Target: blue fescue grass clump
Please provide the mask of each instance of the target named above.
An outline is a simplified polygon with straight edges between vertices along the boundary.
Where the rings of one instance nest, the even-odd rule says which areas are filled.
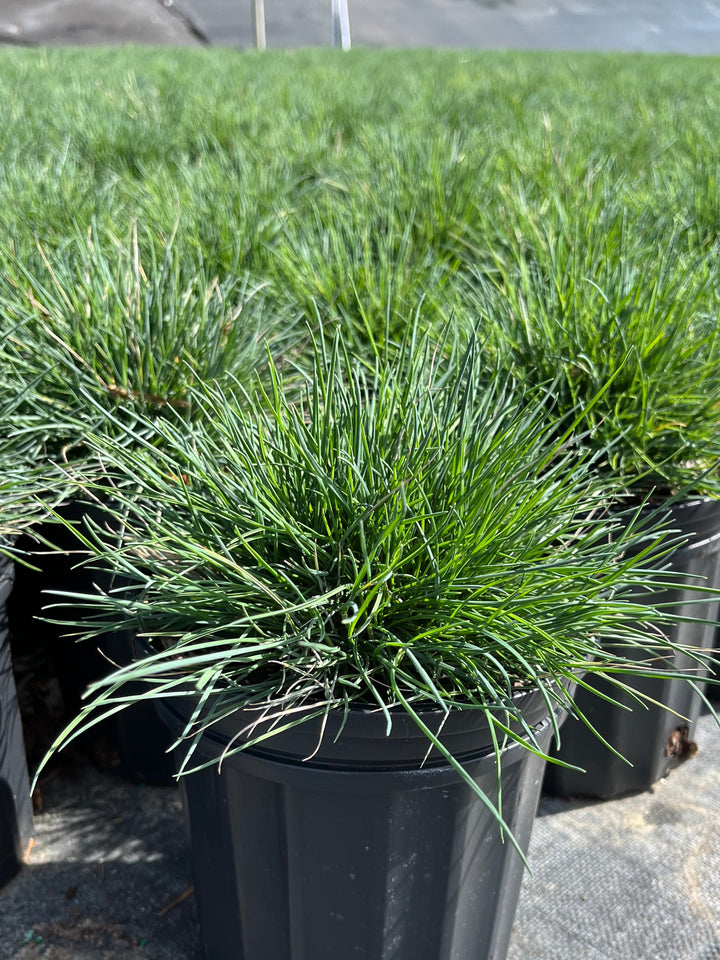
[[[111,427],[112,415],[132,420],[136,415],[163,416],[171,409],[189,422],[194,416],[189,390],[196,383],[232,379],[233,384],[250,383],[267,358],[274,332],[268,311],[262,312],[262,292],[245,277],[219,277],[208,274],[199,256],[187,257],[171,239],[157,249],[149,243],[142,250],[136,226],[127,239],[94,230],[75,236],[56,250],[39,249],[42,264],[32,271],[17,255],[7,261],[0,283],[0,308],[5,333],[3,359],[7,375],[19,384],[33,384],[25,399],[18,393],[17,414],[27,436],[34,435],[47,459],[67,460],[82,454],[84,432]],[[280,353],[279,336],[273,347]]]
[[[28,266],[37,264],[36,240],[53,246],[93,220],[125,237],[133,220],[150,225],[158,241],[177,233],[182,248],[201,250],[208,272],[246,271],[272,281],[272,296],[346,306],[354,284],[367,311],[373,299],[386,297],[385,277],[398,254],[410,308],[427,260],[452,263],[468,230],[482,240],[483,256],[518,241],[515,211],[520,201],[540,215],[581,208],[594,220],[608,202],[618,202],[657,239],[677,230],[686,246],[709,250],[716,243],[720,221],[714,162],[720,102],[720,85],[713,59],[637,56],[357,51],[339,58],[324,50],[238,56],[230,51],[92,50],[5,51],[0,62],[7,97],[0,106],[0,154],[5,178],[0,186],[0,224]],[[344,271],[333,250],[349,238],[351,260]],[[326,267],[320,252],[325,233],[330,253]],[[301,254],[308,244],[314,249],[308,263]]]
[[[629,221],[622,211],[592,221],[582,209],[560,223],[553,217],[526,215],[516,221],[524,229],[524,248],[497,252],[489,269],[473,268],[467,290],[467,317],[483,331],[494,363],[527,385],[549,385],[554,403],[547,416],[564,418],[574,410],[582,410],[583,443],[604,458],[598,468],[617,479],[639,498],[665,499],[677,493],[719,496],[720,488],[717,466],[720,461],[720,344],[716,253],[687,252],[677,232],[662,240]]]
[[[671,614],[652,606],[652,592],[673,579],[657,571],[671,544],[638,511],[617,515],[615,499],[622,491],[599,479],[592,457],[578,450],[573,422],[561,437],[546,418],[546,397],[527,396],[498,378],[485,382],[483,353],[474,339],[435,343],[413,323],[397,346],[378,351],[372,364],[349,356],[340,337],[317,335],[312,369],[298,400],[290,398],[280,368],[271,366],[269,387],[238,398],[214,386],[192,388],[193,400],[204,413],[190,426],[173,416],[125,430],[118,444],[99,434],[86,440],[100,465],[103,484],[85,481],[105,505],[108,523],[90,523],[80,535],[92,558],[115,569],[123,588],[75,599],[85,610],[77,632],[90,637],[117,626],[134,629],[147,645],[147,655],[93,685],[85,709],[59,742],[140,698],[189,697],[184,771],[192,770],[196,739],[214,722],[249,709],[282,727],[353,709],[377,709],[391,725],[398,711],[411,716],[475,790],[480,789],[420,716],[424,709],[477,711],[490,726],[497,753],[513,739],[536,751],[535,732],[524,722],[519,694],[538,688],[552,711],[573,708],[573,684],[590,687],[582,672],[606,677],[621,690],[626,675],[657,675],[671,670],[662,656],[675,647],[660,630]],[[254,744],[241,730],[231,752]]]

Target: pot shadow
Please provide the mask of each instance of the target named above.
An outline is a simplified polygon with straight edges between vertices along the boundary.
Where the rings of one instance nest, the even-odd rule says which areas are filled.
[[[26,554],[33,567],[16,563],[14,585],[7,604],[12,659],[18,691],[28,763],[32,773],[60,732],[79,713],[85,688],[108,673],[113,663],[126,664],[134,657],[133,634],[125,629],[104,633],[94,638],[78,641],[78,626],[85,614],[82,604],[52,593],[58,590],[85,595],[117,589],[118,582],[110,570],[98,564],[82,565],[85,554],[78,550],[75,535],[53,523],[42,523],[37,529],[37,535],[56,544],[53,551],[28,534],[18,539],[18,548]],[[102,721],[73,742],[72,751],[89,757],[100,769],[111,769],[134,781],[166,786],[173,781],[174,767],[167,753],[170,738],[151,701],[144,701]],[[80,524],[89,518],[100,526],[105,516],[81,503],[71,503],[60,509],[66,520]]]
[[[56,846],[67,842],[69,851],[78,860],[112,857],[119,846],[131,842],[134,837],[142,837],[143,857],[156,859],[169,853],[185,853],[185,842],[180,794],[177,787],[151,787],[130,783],[116,774],[99,770],[90,764],[78,763],[57,768],[42,781],[41,807],[35,811],[35,839],[41,839],[50,857]]]
[[[121,960],[145,960],[149,956],[156,960],[202,960],[196,907],[187,866],[174,861],[138,862],[65,860],[61,862],[33,865],[32,860],[0,893],[0,909],[3,919],[0,935],[0,955],[11,960],[40,955],[66,960]]]
[[[155,958],[159,960],[201,960],[198,922],[179,794],[177,788],[137,786],[87,765],[50,778],[43,790],[43,812],[35,816],[34,839],[26,863],[18,875],[0,891],[0,956],[14,960],[37,955],[80,960]]]

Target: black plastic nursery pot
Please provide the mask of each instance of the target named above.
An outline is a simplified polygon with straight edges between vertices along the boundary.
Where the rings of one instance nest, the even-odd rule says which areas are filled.
[[[22,864],[23,854],[30,840],[32,829],[32,810],[26,761],[20,716],[11,660],[6,604],[13,585],[13,562],[0,555],[0,887],[16,874]]]
[[[341,717],[331,715],[321,739],[320,721],[309,721],[223,761],[181,778],[203,940],[207,960],[501,960],[506,956],[524,868],[521,859],[481,800],[434,748],[427,758],[429,742],[409,716],[396,713],[389,737],[382,713],[354,710],[341,730]],[[502,753],[503,814],[523,850],[527,852],[545,762],[515,742]],[[497,765],[486,721],[473,711],[453,711],[443,728],[441,739],[490,798],[497,797]],[[257,714],[244,711],[205,732],[193,760],[217,760],[227,745]],[[525,696],[524,713],[546,750],[553,730],[543,699],[536,692]],[[183,723],[175,701],[167,713],[176,731]],[[436,731],[440,714],[426,712],[423,719]]]
[[[720,681],[720,622],[716,627],[714,634],[714,654],[712,664],[712,673],[717,680]],[[706,693],[709,700],[720,703],[720,683],[708,685]]]
[[[579,688],[575,697],[576,704],[598,731],[629,763],[615,756],[580,720],[570,717],[563,727],[560,748],[552,751],[552,755],[584,769],[585,773],[548,764],[543,787],[546,792],[558,796],[585,796],[607,799],[647,789],[698,751],[693,739],[695,726],[702,708],[702,699],[685,681],[677,679],[620,678],[635,690],[650,698],[643,706],[608,683],[588,675],[586,679],[597,689],[630,709],[616,706]],[[671,603],[678,615],[706,619],[708,623],[676,623],[668,630],[673,641],[708,651],[714,644],[719,600],[710,597],[698,604],[697,584],[702,582],[711,587],[720,586],[720,503],[713,500],[697,500],[673,507],[673,525],[690,537],[688,543],[674,552],[670,561],[671,570],[686,575],[685,585],[657,596],[657,603]],[[690,656],[677,654],[667,664],[679,670],[693,671],[698,665]]]
[[[68,625],[82,620],[83,607],[73,605],[70,599],[53,595],[54,591],[79,594],[91,594],[116,588],[118,584],[110,570],[101,568],[97,564],[79,565],[83,557],[82,546],[72,532],[57,522],[45,522],[31,535],[25,535],[20,545],[28,555],[34,568],[18,566],[14,591],[9,604],[10,620],[14,641],[25,648],[41,644],[49,655],[62,692],[66,716],[75,716],[81,707],[81,697],[88,685],[108,674],[115,665],[127,665],[135,656],[135,639],[132,632],[118,631],[80,642],[74,638],[79,628],[48,622],[39,618],[64,619]],[[173,763],[167,751],[171,742],[167,730],[152,702],[140,702],[103,722],[98,732],[111,746],[116,762],[116,771],[130,780],[160,785],[173,783]],[[87,502],[71,501],[57,510],[65,519],[81,527],[89,515],[98,523],[105,523],[105,514]],[[47,606],[61,603],[69,605],[63,609],[44,610]],[[42,543],[42,537],[52,542],[53,549]]]
[[[714,645],[713,674],[716,679],[720,680],[720,625],[715,632]],[[715,702],[720,702],[720,684],[713,684],[708,686],[707,695],[709,699]]]

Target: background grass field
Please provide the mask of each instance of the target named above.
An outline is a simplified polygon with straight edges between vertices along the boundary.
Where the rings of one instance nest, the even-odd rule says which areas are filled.
[[[88,361],[115,401],[139,395],[180,402],[176,362],[188,362],[201,377],[216,377],[215,355],[236,375],[246,361],[230,356],[236,345],[272,339],[278,351],[298,358],[307,342],[306,323],[343,324],[347,343],[357,353],[399,332],[417,312],[428,327],[452,324],[480,331],[493,363],[524,379],[548,384],[559,371],[560,412],[597,394],[621,366],[624,371],[589,425],[600,448],[624,431],[635,447],[614,466],[631,474],[652,464],[651,481],[682,487],[685,464],[698,472],[712,460],[720,385],[716,325],[720,291],[717,263],[720,199],[716,145],[720,139],[720,75],[715,58],[587,54],[355,51],[348,55],[316,50],[239,55],[231,51],[127,49],[5,51],[0,59],[4,96],[0,104],[0,292],[5,328],[31,319],[26,352],[45,357],[61,345]],[[654,468],[681,449],[681,473]],[[209,313],[215,319],[186,334],[192,318]],[[688,439],[687,424],[701,424]]]

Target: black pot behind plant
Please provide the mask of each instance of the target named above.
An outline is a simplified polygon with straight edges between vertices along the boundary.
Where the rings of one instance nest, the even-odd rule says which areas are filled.
[[[114,666],[128,664],[134,657],[134,634],[127,630],[110,631],[88,642],[77,642],[74,635],[83,617],[82,604],[74,605],[72,599],[54,595],[55,591],[90,595],[117,587],[117,581],[104,564],[79,565],[86,556],[81,543],[70,529],[57,522],[47,522],[22,537],[18,545],[27,553],[33,566],[17,567],[15,587],[9,603],[10,622],[14,641],[26,649],[44,648],[60,686],[67,716],[74,716],[80,708],[82,696],[88,685],[106,675]],[[103,722],[97,731],[110,748],[99,752],[121,775],[135,781],[164,785],[173,782],[173,762],[167,751],[170,741],[153,703],[139,702],[130,709]],[[57,510],[64,520],[82,529],[89,517],[97,523],[105,523],[105,513],[86,502],[70,501]],[[48,622],[44,617],[66,621],[68,625]],[[63,608],[47,609],[57,604],[66,604]],[[52,549],[44,543],[44,538],[52,543]]]
[[[0,886],[8,881],[20,868],[24,851],[30,839],[32,828],[32,811],[21,723],[11,661],[6,603],[13,581],[13,563],[0,554]]]
[[[720,629],[716,632],[714,661],[713,672],[716,679],[720,680]],[[720,686],[716,685],[709,685],[707,693],[708,699],[716,703],[720,703]]]
[[[720,623],[715,628],[713,644],[714,654],[712,664],[712,672],[715,678],[720,681]],[[709,684],[707,690],[707,694],[708,699],[716,703],[720,703],[720,683],[716,684]]]
[[[330,715],[319,750],[320,721],[310,721],[223,761],[220,774],[216,765],[181,778],[205,954],[209,960],[350,960],[355,957],[449,960],[502,960],[506,955],[524,868],[511,842],[498,843],[496,818],[435,749],[428,755],[428,739],[406,714],[395,715],[390,737],[382,713],[352,710],[340,734],[341,717]],[[541,785],[544,760],[514,743],[502,755],[503,814],[522,850],[527,851]],[[477,712],[457,710],[450,713],[441,738],[489,797],[496,799],[497,764],[486,720]],[[216,761],[228,743],[256,715],[246,710],[205,733],[193,760]],[[548,748],[553,730],[543,698],[537,692],[527,697],[525,715],[543,749]],[[175,709],[163,709],[177,733],[186,722]],[[437,730],[440,713],[425,711],[422,718]]]
[[[611,753],[579,719],[571,718],[563,727],[561,747],[552,754],[565,762],[584,768],[585,773],[548,763],[543,790],[557,796],[583,796],[609,798],[647,789],[684,761],[695,755],[698,746],[693,742],[694,728],[702,707],[701,696],[686,682],[670,677],[657,679],[636,677],[622,679],[648,699],[642,704],[604,680],[590,679],[593,687],[624,705],[619,707],[580,689],[575,698],[579,708],[598,731],[629,763]],[[673,525],[689,537],[688,542],[672,554],[669,563],[672,570],[685,576],[686,584],[656,597],[657,604],[672,604],[673,611],[680,616],[703,618],[705,623],[674,622],[667,632],[674,642],[709,651],[715,641],[718,600],[698,593],[697,585],[720,586],[720,502],[713,500],[697,500],[673,507]],[[697,665],[688,654],[675,653],[669,664],[679,671],[691,671]]]

